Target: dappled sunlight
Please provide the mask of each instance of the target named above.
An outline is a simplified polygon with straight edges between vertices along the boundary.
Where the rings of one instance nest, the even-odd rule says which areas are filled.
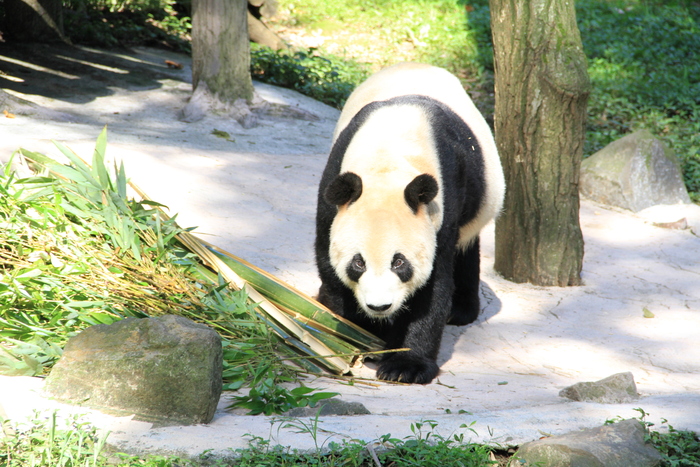
[[[165,60],[174,54],[162,50],[158,54],[137,52],[131,55],[124,53],[110,53],[85,47],[61,45],[47,46],[42,44],[0,43],[0,62],[3,72],[0,76],[0,87],[16,94],[31,96],[36,103],[43,104],[55,100],[78,105],[88,103],[102,96],[110,96],[119,91],[141,89],[153,89],[161,86],[157,79],[171,78],[186,82],[190,80],[189,69],[171,69],[166,66]],[[153,71],[158,70],[157,74],[138,73],[146,68]]]
[[[661,394],[700,393],[700,348],[696,345],[700,331],[700,276],[700,240],[688,231],[677,231],[655,227],[652,219],[644,219],[630,212],[598,205],[584,200],[581,209],[581,222],[586,243],[583,274],[584,285],[577,287],[543,287],[506,281],[493,271],[493,229],[487,228],[482,236],[482,315],[477,322],[464,328],[447,327],[440,359],[445,376],[440,380],[447,384],[457,384],[461,377],[471,381],[469,392],[474,395],[483,391],[493,394],[501,406],[516,407],[525,400],[538,403],[552,403],[558,399],[558,390],[580,381],[595,381],[620,372],[632,371],[641,395]],[[675,211],[692,219],[692,207],[679,207]]]
[[[508,282],[494,272],[493,224],[487,226],[482,237],[482,314],[476,323],[463,327],[447,326],[438,360],[443,369],[433,384],[422,386],[391,385],[363,379],[350,386],[324,379],[312,383],[364,402],[373,413],[412,417],[444,417],[446,426],[471,420],[471,415],[459,414],[460,409],[474,413],[473,419],[500,418],[500,426],[528,425],[528,435],[575,418],[602,421],[607,417],[635,415],[625,406],[602,407],[568,402],[557,396],[563,387],[582,381],[594,381],[622,371],[632,371],[643,399],[636,406],[663,406],[655,396],[698,397],[700,358],[696,335],[700,335],[700,240],[687,232],[661,229],[633,214],[582,201],[581,222],[586,243],[582,287],[544,287]],[[22,115],[3,121],[0,155],[5,160],[18,146],[55,156],[51,139],[58,139],[89,160],[99,130],[108,124],[107,158],[124,162],[127,176],[154,200],[166,205],[182,227],[197,227],[194,234],[274,274],[312,296],[318,289],[313,249],[318,181],[326,161],[334,119],[323,114],[319,121],[262,120],[257,128],[244,129],[233,120],[210,114],[198,123],[183,123],[177,118],[192,89],[184,75],[162,74],[169,71],[151,55],[90,51],[96,57],[118,57],[121,65],[105,59],[95,61],[107,68],[97,68],[66,59],[63,51],[55,58],[72,67],[90,68],[120,81],[86,89],[85,95],[67,98],[37,97],[49,107],[67,113],[82,109],[79,121],[39,120]],[[136,72],[120,73],[132,66],[146,66],[158,69],[146,79],[124,84]],[[34,69],[30,74],[10,74],[27,81],[40,73],[80,86],[83,82]],[[393,428],[372,424],[362,428],[380,436]],[[375,377],[369,365],[357,372],[362,376]],[[486,432],[488,422],[480,421],[480,430]],[[0,76],[4,87],[10,82],[7,76]],[[269,92],[287,99],[273,88]],[[646,308],[654,318],[645,317]],[[15,90],[24,83],[14,82]]]
[[[11,74],[5,72],[1,75],[3,79],[9,79],[14,82],[25,82],[25,80],[19,77],[19,73],[28,73],[25,71],[20,70],[23,68],[44,73],[71,80],[77,80],[81,78],[76,75],[63,72],[59,70],[55,70],[41,65],[3,55],[0,55],[0,61],[16,65],[20,67],[19,72],[15,72]]]
[[[56,54],[55,57],[66,61],[83,65],[95,68],[99,70],[106,71],[113,73],[122,74],[126,74],[130,73],[127,70],[104,65],[83,60],[72,57],[69,57],[64,55]]]

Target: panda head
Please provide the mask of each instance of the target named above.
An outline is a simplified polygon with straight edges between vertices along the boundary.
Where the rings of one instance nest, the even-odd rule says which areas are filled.
[[[398,180],[393,183],[372,184],[370,179],[363,188],[363,180],[356,173],[346,172],[337,176],[328,186],[324,195],[327,202],[339,207],[331,228],[329,255],[331,264],[339,278],[352,290],[361,309],[371,318],[380,319],[389,318],[401,309],[407,299],[427,282],[432,272],[436,246],[436,232],[433,220],[435,205],[433,201],[438,193],[438,183],[433,176],[426,174],[417,175],[409,182]]]

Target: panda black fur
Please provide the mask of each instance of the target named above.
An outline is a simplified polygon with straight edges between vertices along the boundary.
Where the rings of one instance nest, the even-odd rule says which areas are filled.
[[[316,259],[322,284],[319,293],[321,303],[385,340],[388,348],[409,348],[409,351],[386,354],[378,363],[377,376],[381,379],[425,384],[431,382],[439,370],[436,360],[445,323],[467,325],[479,315],[479,232],[501,209],[505,187],[499,159],[490,129],[455,77],[442,69],[422,64],[404,63],[382,70],[357,88],[347,101],[336,128],[333,145],[319,187],[316,226]]]

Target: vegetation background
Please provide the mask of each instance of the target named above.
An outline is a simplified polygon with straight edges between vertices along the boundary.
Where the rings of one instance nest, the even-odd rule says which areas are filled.
[[[254,46],[252,53],[252,71],[255,78],[275,84],[291,87],[339,108],[351,90],[370,72],[399,61],[416,60],[444,67],[459,76],[481,110],[489,117],[493,112],[493,61],[488,0],[379,0],[372,2],[353,0],[280,0],[277,16],[264,20],[268,26],[295,47],[279,52]],[[688,189],[694,202],[700,201],[700,3],[696,0],[576,0],[577,14],[593,89],[589,104],[589,116],[585,155],[590,155],[621,136],[645,127],[669,144],[677,153]],[[190,0],[65,0],[65,28],[73,43],[110,47],[127,46],[133,44],[165,45],[185,52],[189,51]]]

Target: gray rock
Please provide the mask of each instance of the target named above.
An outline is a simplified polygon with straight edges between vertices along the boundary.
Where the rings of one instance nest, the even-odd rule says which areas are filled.
[[[300,407],[289,410],[285,415],[292,417],[314,417],[317,413],[321,416],[336,415],[363,415],[371,413],[364,405],[358,402],[349,402],[333,399],[329,399],[320,402],[317,407]]]
[[[631,402],[639,398],[633,376],[631,372],[625,372],[616,374],[595,382],[581,382],[565,388],[560,391],[559,396],[567,398],[576,401],[588,401],[602,403],[626,403]]]
[[[639,420],[629,419],[610,425],[570,433],[560,436],[551,437],[523,444],[518,450],[510,464],[511,467],[522,466],[563,467],[652,467],[661,465],[662,457],[655,448],[644,442],[645,430]]]
[[[663,143],[646,130],[640,130],[615,141],[582,162],[580,181],[580,191],[585,197],[604,204],[621,207],[636,212],[654,205],[686,203],[691,202],[683,181],[678,160],[673,152]]]
[[[137,420],[152,422],[159,426],[207,423],[212,420],[222,389],[222,349],[220,336],[209,328],[183,317],[169,315],[157,318],[127,319],[108,325],[97,325],[90,327],[68,341],[63,354],[47,378],[45,388],[48,395],[60,401],[120,414],[134,414]]]

